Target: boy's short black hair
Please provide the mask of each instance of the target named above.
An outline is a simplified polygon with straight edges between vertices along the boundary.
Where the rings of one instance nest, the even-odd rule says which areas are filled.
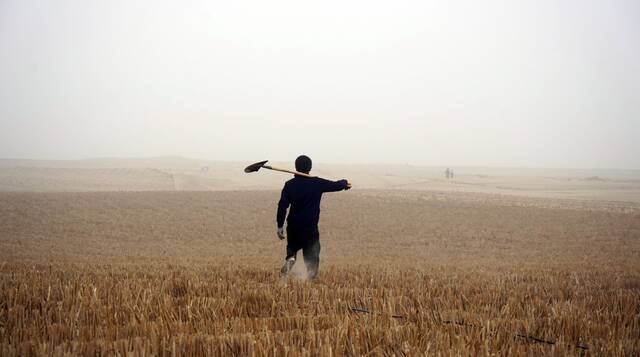
[[[309,173],[312,167],[312,162],[310,158],[305,155],[301,155],[295,159],[295,167],[297,171],[305,173]]]

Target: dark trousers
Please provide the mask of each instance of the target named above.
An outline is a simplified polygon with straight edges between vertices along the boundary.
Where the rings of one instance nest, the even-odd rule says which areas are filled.
[[[287,226],[287,254],[286,259],[292,257],[296,257],[297,252],[301,249],[303,250],[304,263],[306,265],[308,277],[312,279],[316,277],[318,273],[320,260],[319,256],[321,248],[319,237],[319,232],[317,227],[306,228],[299,228]]]

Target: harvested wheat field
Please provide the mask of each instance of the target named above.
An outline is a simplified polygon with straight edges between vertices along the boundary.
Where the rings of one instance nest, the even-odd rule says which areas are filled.
[[[275,206],[280,192],[270,191],[170,192],[0,193],[0,354],[4,356],[33,355],[162,355],[349,356],[374,355],[640,355],[640,208],[637,203],[585,201],[450,192],[365,190],[325,196],[321,224],[322,259],[320,277],[312,283],[295,277],[281,282],[277,273],[284,257],[284,244],[275,236]],[[293,268],[302,273],[301,261]]]

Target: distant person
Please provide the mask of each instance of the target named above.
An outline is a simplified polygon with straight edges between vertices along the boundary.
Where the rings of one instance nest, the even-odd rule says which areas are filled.
[[[289,273],[296,260],[297,252],[302,249],[308,277],[313,280],[319,272],[319,262],[320,246],[318,225],[320,212],[320,202],[323,193],[350,189],[351,185],[347,180],[331,181],[316,177],[308,177],[296,175],[292,179],[286,182],[282,191],[277,211],[277,235],[281,240],[285,239],[284,230],[285,216],[288,208],[290,208],[287,218],[287,242],[285,262],[281,269],[280,275],[284,277]],[[312,160],[303,154],[295,160],[295,167],[298,172],[309,173],[312,167]]]
[[[446,167],[445,174],[446,179],[449,179],[450,177],[450,170],[451,169],[447,168]]]

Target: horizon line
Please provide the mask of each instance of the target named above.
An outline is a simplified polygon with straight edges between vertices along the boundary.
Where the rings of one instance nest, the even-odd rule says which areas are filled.
[[[600,170],[623,171],[640,171],[640,168],[624,168],[602,167],[561,167],[557,166],[553,167],[537,166],[507,165],[471,165],[467,164],[457,165],[431,164],[419,164],[407,162],[403,163],[391,162],[373,162],[343,163],[319,161],[318,164],[328,165],[373,166],[402,166],[432,168],[479,168],[502,169],[524,169],[547,170]],[[161,155],[157,156],[100,156],[83,158],[67,159],[18,158],[12,158],[0,157],[0,161],[26,161],[55,162],[78,162],[100,160],[147,160],[170,159],[177,159],[187,161],[198,161],[228,163],[241,163],[254,162],[250,160],[228,159],[208,159],[175,155]],[[293,160],[275,159],[277,160],[268,160],[274,162],[285,162]]]

